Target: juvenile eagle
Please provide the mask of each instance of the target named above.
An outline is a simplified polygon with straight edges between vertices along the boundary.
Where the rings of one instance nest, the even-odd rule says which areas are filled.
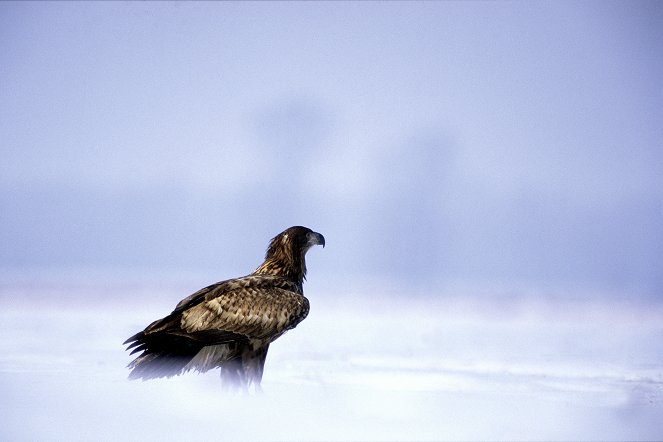
[[[271,239],[264,261],[251,275],[216,283],[200,290],[179,302],[171,314],[154,322],[125,341],[132,353],[143,352],[127,366],[132,369],[129,379],[148,379],[173,376],[194,369],[202,373],[220,366],[223,383],[247,389],[252,383],[259,389],[269,344],[302,321],[309,313],[309,302],[303,294],[303,283],[306,273],[305,254],[314,245],[325,245],[324,236],[305,227],[293,226]]]

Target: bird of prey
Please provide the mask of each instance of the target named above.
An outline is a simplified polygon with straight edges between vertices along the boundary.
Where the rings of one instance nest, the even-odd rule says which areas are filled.
[[[219,367],[224,385],[246,390],[252,385],[259,389],[269,344],[305,319],[309,311],[309,301],[303,294],[303,283],[306,273],[305,254],[314,245],[325,245],[325,237],[301,225],[286,229],[271,240],[263,263],[249,275],[216,283],[200,290],[179,302],[171,314],[154,322],[125,341],[132,353],[143,352],[127,366],[132,370],[128,379],[150,379],[178,375],[193,369],[202,372]]]

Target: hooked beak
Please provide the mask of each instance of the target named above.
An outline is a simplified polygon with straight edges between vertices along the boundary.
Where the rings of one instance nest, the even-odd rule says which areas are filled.
[[[325,239],[323,235],[319,233],[312,231],[308,233],[308,246],[310,247],[314,245],[321,245],[324,249],[325,245]]]

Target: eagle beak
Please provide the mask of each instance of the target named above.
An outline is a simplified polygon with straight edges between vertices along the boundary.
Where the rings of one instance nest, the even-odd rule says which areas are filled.
[[[315,232],[310,232],[308,235],[308,243],[309,247],[313,246],[314,245],[321,245],[324,249],[325,245],[325,240],[324,236],[319,233]]]

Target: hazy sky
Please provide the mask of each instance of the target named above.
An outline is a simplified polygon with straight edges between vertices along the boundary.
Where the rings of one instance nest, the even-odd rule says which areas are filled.
[[[663,5],[659,2],[552,2],[183,3],[59,2],[0,2],[0,266],[6,274],[29,271],[91,269],[159,271],[203,271],[220,278],[246,273],[258,265],[268,239],[289,225],[304,224],[326,234],[328,247],[315,255],[310,271],[334,279],[365,277],[426,284],[462,281],[604,290],[661,297],[663,285]]]

